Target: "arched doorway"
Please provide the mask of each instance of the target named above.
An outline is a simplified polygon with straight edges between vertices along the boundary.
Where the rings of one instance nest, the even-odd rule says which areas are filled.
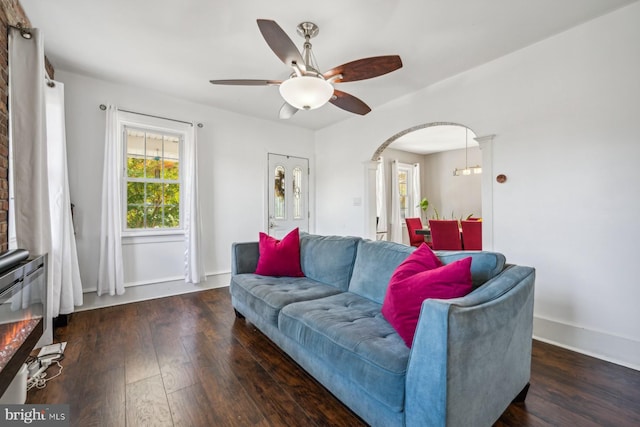
[[[377,214],[376,203],[376,170],[378,166],[378,160],[394,142],[409,139],[421,133],[426,134],[436,130],[436,126],[443,130],[447,128],[463,130],[467,129],[473,134],[472,143],[480,148],[480,153],[476,153],[481,159],[482,175],[476,178],[480,180],[480,191],[481,214],[483,218],[483,237],[484,249],[493,249],[493,184],[491,178],[493,172],[492,155],[492,147],[494,135],[477,137],[471,128],[459,123],[451,122],[432,122],[418,125],[404,130],[393,135],[387,139],[376,149],[367,165],[366,193],[367,207],[365,211],[368,236],[373,239],[376,235]],[[455,146],[444,148],[436,147],[432,150],[421,150],[425,153],[437,153],[438,151],[455,150],[461,149],[466,154],[464,137]],[[447,180],[457,167],[463,167],[474,170],[471,166],[476,166],[476,164],[467,164],[463,162],[460,166],[451,167],[451,171],[447,170]],[[448,213],[442,213],[443,218],[453,215],[455,217],[466,216],[462,210],[454,213],[450,209]],[[479,212],[469,212],[475,215]],[[474,161],[479,159],[475,156]],[[391,172],[386,170],[386,174]]]

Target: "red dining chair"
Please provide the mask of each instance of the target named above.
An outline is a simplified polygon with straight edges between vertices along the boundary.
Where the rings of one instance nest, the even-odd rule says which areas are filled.
[[[482,250],[482,221],[461,221],[462,231],[462,238],[463,242],[464,250]]]
[[[462,250],[462,244],[461,242],[459,225],[457,220],[429,220],[429,225],[431,233],[432,247],[435,250]]]
[[[423,243],[425,243],[424,235],[417,234],[416,231],[418,229],[422,229],[423,227],[422,223],[420,218],[405,218],[408,233],[411,246],[419,247]]]

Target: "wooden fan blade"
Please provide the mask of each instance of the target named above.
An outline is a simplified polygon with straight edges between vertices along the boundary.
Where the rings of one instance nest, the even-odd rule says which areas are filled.
[[[279,118],[282,119],[288,119],[292,117],[298,110],[297,108],[285,102],[281,108],[279,114]]]
[[[262,34],[265,40],[274,53],[280,58],[280,60],[288,66],[292,66],[292,62],[295,62],[302,71],[306,70],[304,60],[293,42],[275,21],[262,19],[258,19],[257,23]]]
[[[387,56],[382,56],[359,59],[336,67],[324,73],[323,76],[327,79],[337,75],[343,76],[333,81],[336,82],[348,82],[368,79],[383,75],[396,70],[402,67],[402,63],[401,58],[397,55],[391,55]]]
[[[214,84],[223,85],[231,85],[254,86],[278,86],[283,82],[279,80],[268,80],[246,79],[232,79],[230,80],[210,80],[210,83]]]
[[[334,90],[334,97],[329,101],[334,105],[340,108],[353,113],[361,115],[365,115],[371,111],[371,108],[358,98],[354,96],[344,92],[338,90]]]

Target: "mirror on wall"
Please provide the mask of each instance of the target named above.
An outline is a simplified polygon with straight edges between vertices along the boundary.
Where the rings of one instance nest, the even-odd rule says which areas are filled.
[[[425,227],[429,219],[465,219],[469,217],[482,217],[482,198],[481,191],[482,157],[475,133],[468,127],[455,123],[432,123],[414,127],[398,134],[386,141],[376,152],[373,157],[379,164],[376,174],[376,237],[381,240],[390,240],[410,244],[405,225],[405,217],[420,217]],[[426,198],[428,206],[423,202]]]

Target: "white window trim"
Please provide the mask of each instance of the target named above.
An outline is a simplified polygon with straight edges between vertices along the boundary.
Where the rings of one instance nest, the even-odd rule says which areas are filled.
[[[177,239],[177,235],[184,235],[184,194],[183,190],[184,186],[184,146],[187,142],[187,137],[188,131],[191,125],[175,121],[120,111],[118,113],[118,136],[121,140],[119,145],[122,147],[122,180],[121,195],[122,225],[121,236],[128,244],[140,242],[141,238],[158,236],[158,238],[163,240],[168,239],[172,240]],[[150,131],[155,131],[161,133],[173,134],[180,137],[179,157],[180,165],[180,205],[179,209],[180,215],[180,227],[176,228],[152,229],[130,229],[126,228],[127,196],[127,164],[126,159],[127,155],[126,144],[124,137],[126,127],[139,128]]]
[[[414,169],[414,165],[405,163],[398,162],[398,173],[401,171],[407,171],[407,196],[408,200],[407,207],[409,217],[413,216],[409,212],[411,211],[411,207],[413,204],[413,200],[415,196],[413,193],[412,185],[413,179]],[[406,228],[406,223],[402,217],[401,213],[400,211],[401,226]]]

